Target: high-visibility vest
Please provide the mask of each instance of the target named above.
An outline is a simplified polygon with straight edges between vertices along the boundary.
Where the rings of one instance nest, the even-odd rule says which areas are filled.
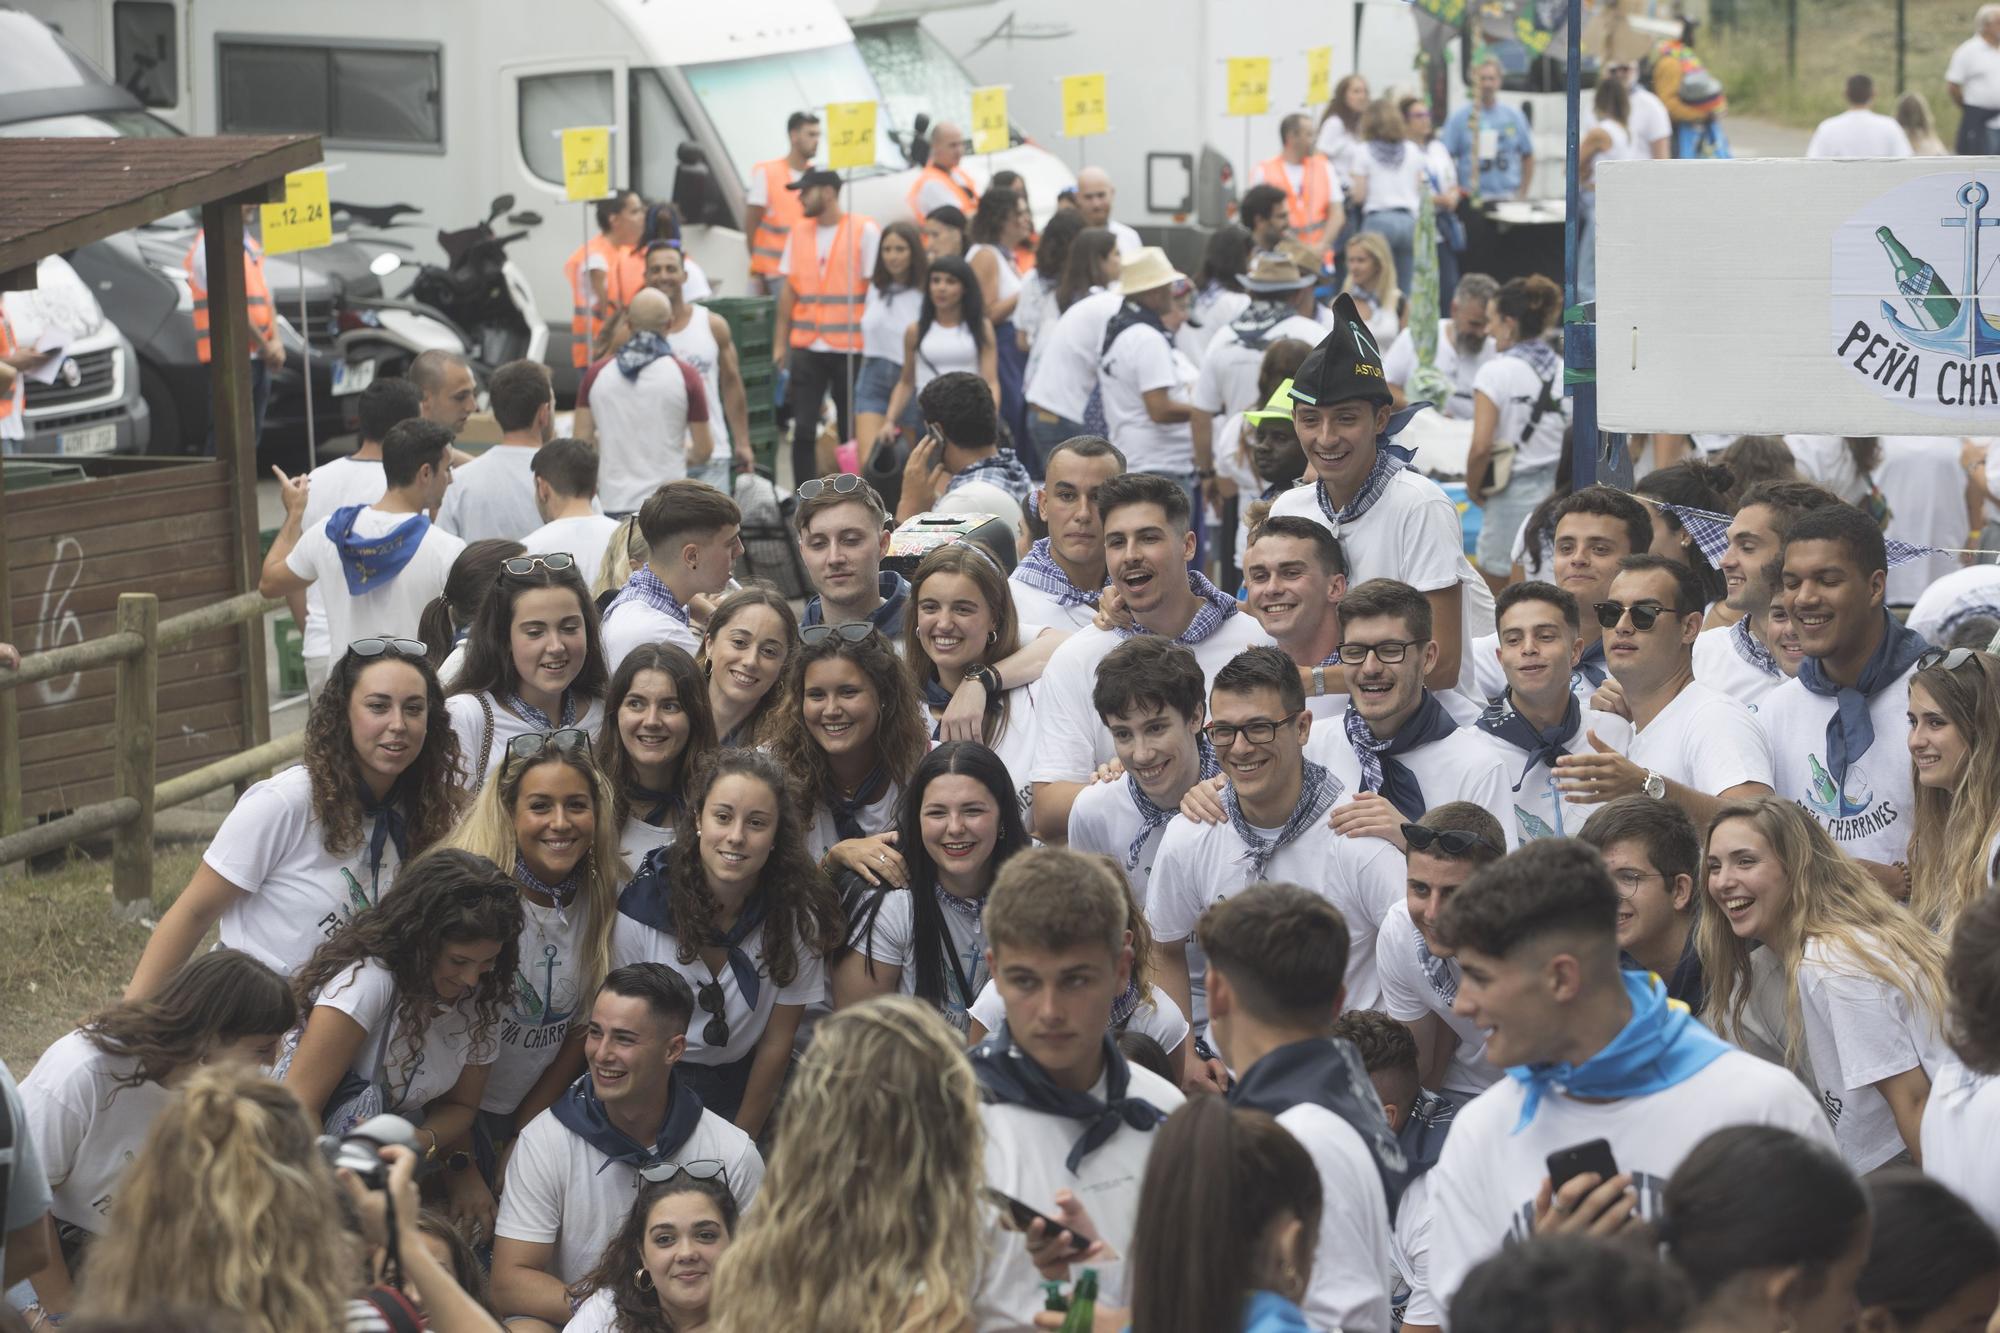
[[[244,240],[244,270],[246,307],[250,321],[263,338],[269,339],[275,327],[275,313],[264,271],[261,245],[254,237],[246,234]],[[196,262],[205,247],[205,232],[198,231],[183,266],[187,274],[193,306],[192,312],[199,361],[206,365],[211,359],[208,290],[198,278],[205,269]]]
[[[24,410],[26,375],[17,374],[7,395],[0,397],[0,424]],[[8,356],[16,350],[16,344],[5,315],[4,309],[0,309],[0,357]],[[0,433],[11,433],[12,427],[0,427]],[[16,421],[15,426],[24,425],[22,421]]]
[[[573,339],[571,354],[573,366],[578,369],[586,368],[590,360],[590,344],[594,336],[600,335],[619,305],[629,301],[629,292],[621,300],[619,294],[623,280],[621,276],[624,253],[605,235],[599,234],[571,254],[565,265],[565,275],[572,292],[573,304],[571,327]],[[607,298],[602,301],[597,300],[586,265],[587,256],[593,253],[603,255],[606,265]]]
[[[789,189],[794,174],[787,158],[781,158],[758,163],[752,170],[763,175],[766,186],[765,210],[752,239],[751,273],[762,278],[778,274],[791,229],[803,216],[800,193]]]
[[[1302,165],[1303,196],[1292,187],[1282,154],[1267,159],[1260,166],[1265,182],[1285,192],[1290,225],[1301,242],[1317,251],[1326,239],[1325,232],[1330,213],[1331,187],[1331,167],[1323,154],[1315,153],[1308,156]]]
[[[919,198],[925,186],[934,181],[940,183],[953,193],[956,204],[969,220],[976,210],[977,198],[973,182],[961,167],[955,168],[949,173],[933,165],[926,165],[915,179],[907,196],[907,202],[917,222],[923,223],[927,212],[920,206]]]
[[[791,228],[787,281],[794,293],[789,342],[793,348],[807,348],[822,338],[834,351],[858,351],[862,345],[861,323],[870,275],[861,269],[861,240],[872,221],[863,215],[845,214],[838,226],[827,258],[823,266],[817,253],[817,221],[805,217]]]

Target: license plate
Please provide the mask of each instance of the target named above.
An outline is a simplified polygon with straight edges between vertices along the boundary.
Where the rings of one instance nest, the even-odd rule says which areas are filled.
[[[101,425],[62,433],[58,438],[58,450],[62,455],[96,455],[113,453],[117,446],[117,430],[115,425]]]
[[[332,364],[331,392],[338,397],[360,393],[372,383],[375,373],[375,363],[371,361],[356,363],[337,361]]]

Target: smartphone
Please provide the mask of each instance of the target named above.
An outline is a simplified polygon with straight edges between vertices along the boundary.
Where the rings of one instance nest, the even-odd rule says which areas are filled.
[[[1560,1191],[1565,1184],[1579,1175],[1594,1172],[1603,1182],[1618,1174],[1618,1168],[1610,1146],[1607,1140],[1599,1138],[1560,1149],[1548,1156],[1546,1162],[1553,1191]]]
[[[994,1205],[1009,1214],[1015,1226],[1025,1234],[1036,1220],[1042,1221],[1046,1234],[1062,1233],[1068,1235],[1072,1243],[1070,1253],[1080,1253],[1095,1243],[1093,1239],[1038,1211],[1021,1201],[990,1187],[983,1187],[983,1192]]]

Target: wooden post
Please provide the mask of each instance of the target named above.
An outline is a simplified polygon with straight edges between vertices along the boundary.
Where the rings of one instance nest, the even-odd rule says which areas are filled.
[[[16,688],[0,689],[0,837],[19,832],[22,827],[22,783],[19,736],[19,708]],[[15,643],[11,609],[12,595],[9,555],[4,522],[0,522],[0,642]],[[0,469],[0,515],[4,515],[7,501],[4,480],[4,469]],[[0,879],[8,875],[8,867],[0,864]]]
[[[144,648],[118,663],[113,735],[116,796],[135,798],[140,808],[136,816],[116,829],[113,835],[113,884],[115,908],[121,915],[142,915],[150,911],[153,885],[153,837],[156,764],[156,725],[159,601],[152,593],[123,593],[117,605],[117,630],[139,634]]]

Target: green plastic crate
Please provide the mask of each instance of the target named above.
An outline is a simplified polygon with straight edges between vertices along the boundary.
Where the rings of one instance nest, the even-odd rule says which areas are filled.
[[[285,698],[307,693],[308,683],[303,658],[303,634],[289,613],[282,613],[274,620],[274,635],[277,657],[279,693]]]

